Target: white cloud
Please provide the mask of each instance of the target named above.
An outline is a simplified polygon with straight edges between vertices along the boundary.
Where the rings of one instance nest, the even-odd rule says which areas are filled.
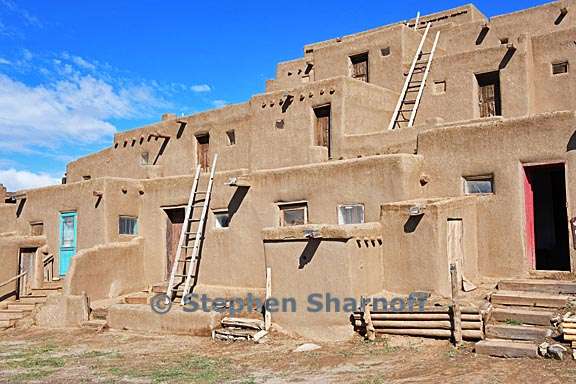
[[[220,99],[216,100],[213,100],[212,103],[213,106],[219,108],[224,106],[227,105],[227,101]]]
[[[194,92],[199,93],[205,92],[209,92],[211,91],[211,87],[209,85],[205,84],[199,84],[197,85],[193,85],[189,88]]]
[[[7,187],[8,191],[16,191],[24,189],[36,188],[60,183],[60,179],[51,176],[45,173],[35,173],[27,171],[19,171],[13,168],[0,170],[0,183]]]
[[[0,57],[0,64],[6,65],[10,65],[12,64],[11,61],[8,60]]]
[[[165,106],[164,102],[156,96],[154,90],[144,85],[114,86],[107,82],[89,75],[82,75],[71,69],[66,79],[58,80],[35,86],[29,86],[0,73],[0,132],[4,132],[0,148],[21,152],[27,149],[40,147],[49,148],[63,147],[68,144],[81,144],[97,142],[111,137],[116,130],[109,120],[138,117],[150,115],[152,110],[157,113],[156,109]]]

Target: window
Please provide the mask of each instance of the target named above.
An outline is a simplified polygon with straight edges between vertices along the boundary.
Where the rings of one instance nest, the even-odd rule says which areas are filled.
[[[552,65],[552,74],[554,75],[566,73],[568,72],[568,62],[566,61],[562,62],[554,63]]]
[[[481,118],[501,115],[501,99],[500,92],[499,71],[497,71],[475,75],[478,84],[479,98],[479,113]]]
[[[484,175],[482,176],[478,176],[464,177],[464,190],[465,194],[489,194],[494,193],[493,182],[493,175]]]
[[[381,48],[381,50],[380,51],[382,56],[389,56],[390,54],[390,47],[384,47],[386,48]]]
[[[323,146],[328,148],[329,158],[331,154],[330,152],[331,132],[331,105],[325,105],[320,107],[314,108],[315,120],[315,145],[319,146]]]
[[[438,95],[446,93],[446,81],[435,81],[434,84],[433,93],[436,95]]]
[[[280,120],[276,120],[275,124],[275,128],[279,129],[283,129],[284,127],[284,120],[282,119],[278,119]]]
[[[364,204],[345,204],[338,206],[338,224],[342,225],[349,224],[359,224],[364,223]]]
[[[229,227],[230,217],[228,210],[214,210],[213,212],[215,220],[215,228],[225,228]]]
[[[43,222],[32,222],[34,223],[30,223],[30,232],[32,236],[39,236],[43,235]]]
[[[140,158],[140,164],[143,165],[149,165],[149,152],[142,152]]]
[[[367,82],[369,81],[368,76],[368,53],[364,53],[350,57],[351,69],[351,77],[355,79]]]
[[[507,38],[500,38],[500,42],[503,46],[504,45],[509,43],[509,39]]]
[[[124,216],[120,216],[119,219],[119,234],[122,235],[136,235],[137,233],[137,217]]]
[[[91,180],[91,176],[89,175],[83,175],[82,178],[84,181]]]
[[[226,130],[227,144],[229,146],[231,146],[236,144],[235,131],[233,130],[228,130],[227,132]]]
[[[294,203],[285,203],[279,204],[280,216],[280,226],[286,226],[303,225],[308,223],[307,202],[296,202]]]
[[[209,134],[204,134],[196,136],[197,142],[197,160],[201,167],[202,171],[207,171],[209,168]]]

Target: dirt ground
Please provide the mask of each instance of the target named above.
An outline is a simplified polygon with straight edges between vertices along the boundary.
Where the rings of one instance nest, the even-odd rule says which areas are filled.
[[[33,328],[26,330],[12,330],[0,333],[0,383],[245,383],[433,383],[576,383],[576,362],[570,358],[564,361],[537,359],[502,359],[477,356],[471,351],[471,345],[456,350],[444,341],[397,337],[368,342],[359,337],[353,341],[338,343],[318,343],[322,348],[309,352],[292,352],[295,348],[307,341],[274,334],[263,343],[213,341],[209,338],[169,335],[150,335],[108,330],[102,332],[82,329],[57,330]]]

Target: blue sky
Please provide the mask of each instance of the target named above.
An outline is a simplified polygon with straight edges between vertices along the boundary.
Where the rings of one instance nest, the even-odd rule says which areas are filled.
[[[264,91],[265,80],[274,77],[276,63],[302,56],[303,45],[408,19],[419,11],[424,14],[462,5],[466,1],[405,1],[391,5],[389,1],[294,0],[290,2],[266,1],[102,0],[87,1],[67,0],[0,0],[0,181],[11,190],[56,183],[63,174],[67,162],[110,145],[113,133],[157,121],[163,112],[188,114],[246,100],[252,95]],[[474,3],[487,17],[541,4],[547,1],[481,1]]]

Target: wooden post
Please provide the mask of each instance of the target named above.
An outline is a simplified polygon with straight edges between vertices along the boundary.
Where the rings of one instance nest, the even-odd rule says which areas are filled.
[[[265,295],[266,303],[271,297],[271,268],[267,266],[266,271],[266,297]],[[265,309],[265,330],[267,331],[270,329],[271,323],[271,312]]]
[[[371,312],[371,308],[372,302],[370,299],[370,302],[365,305],[364,315],[364,319],[366,323],[366,338],[371,341],[374,341],[376,337],[376,333],[375,328],[372,321]]]
[[[452,292],[452,310],[453,330],[454,344],[459,346],[462,342],[462,335],[461,312],[460,305],[457,300],[459,292],[458,279],[458,274],[457,267],[455,263],[451,263],[450,266],[451,288]]]

